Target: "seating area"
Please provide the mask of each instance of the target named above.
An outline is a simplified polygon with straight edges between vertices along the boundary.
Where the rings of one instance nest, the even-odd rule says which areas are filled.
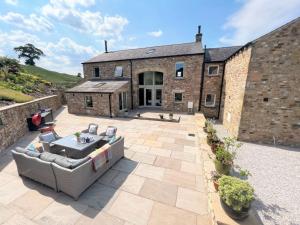
[[[62,191],[77,200],[81,193],[92,184],[105,172],[115,164],[120,159],[124,156],[124,137],[116,137],[118,128],[110,126],[103,132],[97,136],[98,125],[91,123],[86,130],[65,137],[61,137],[54,131],[50,131],[39,135],[39,141],[43,145],[36,148],[34,143],[25,148],[17,147],[11,151],[17,166],[18,174],[39,182],[57,191]]]

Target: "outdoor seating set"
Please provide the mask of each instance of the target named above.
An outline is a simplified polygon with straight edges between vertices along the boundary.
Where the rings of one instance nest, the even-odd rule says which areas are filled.
[[[124,137],[116,137],[117,128],[109,126],[105,131],[97,135],[98,125],[90,123],[88,129],[84,130],[80,133],[75,133],[81,135],[70,135],[65,137],[61,137],[54,131],[40,134],[39,138],[42,148],[36,147],[32,144],[25,149],[18,147],[12,151],[13,157],[16,163],[19,175],[32,179],[52,188],[57,192],[61,191],[71,196],[76,200],[79,198],[80,194],[96,181],[99,177],[116,163],[120,159],[124,156]]]

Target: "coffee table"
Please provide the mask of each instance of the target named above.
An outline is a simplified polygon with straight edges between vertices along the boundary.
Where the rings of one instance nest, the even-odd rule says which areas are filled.
[[[94,139],[88,143],[84,143],[78,142],[76,136],[74,135],[70,135],[57,140],[53,142],[52,143],[61,147],[65,149],[67,157],[74,158],[76,159],[83,158],[92,152],[96,147],[99,143],[99,142],[103,140],[104,141],[102,136],[95,135],[82,133],[80,137],[88,137]]]

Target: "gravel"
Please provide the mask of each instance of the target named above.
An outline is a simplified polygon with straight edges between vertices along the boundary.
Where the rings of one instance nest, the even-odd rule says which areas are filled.
[[[252,175],[248,180],[254,186],[256,194],[256,200],[253,204],[259,216],[264,224],[269,225],[279,224],[282,225],[292,225],[300,224],[300,149],[284,147],[277,147],[260,145],[256,144],[244,143],[237,156],[236,163],[243,168],[249,170]]]

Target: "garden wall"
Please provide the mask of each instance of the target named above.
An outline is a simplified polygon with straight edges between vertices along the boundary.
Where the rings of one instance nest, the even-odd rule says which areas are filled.
[[[36,112],[40,108],[52,108],[54,112],[62,105],[61,98],[57,95],[54,95],[46,97],[40,98],[29,102],[20,104],[16,104],[0,108],[0,152],[9,146],[13,144],[28,131],[27,123],[26,119],[32,114]]]

